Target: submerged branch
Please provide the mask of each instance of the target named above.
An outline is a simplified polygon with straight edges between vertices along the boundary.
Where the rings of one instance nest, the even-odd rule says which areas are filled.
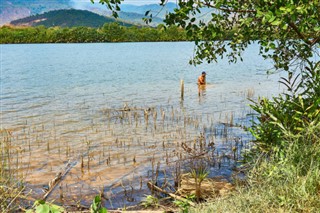
[[[180,201],[188,203],[189,205],[194,207],[195,205],[196,204],[191,201],[180,196],[176,195],[172,193],[170,193],[166,191],[165,190],[158,187],[149,181],[147,184],[148,186],[151,190],[155,190],[162,193],[166,194],[173,198],[177,200],[181,200]]]

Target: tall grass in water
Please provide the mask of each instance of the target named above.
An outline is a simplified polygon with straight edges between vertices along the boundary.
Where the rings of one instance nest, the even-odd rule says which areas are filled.
[[[16,172],[11,168],[10,163],[11,155],[10,155],[12,150],[10,150],[11,146],[12,131],[5,129],[0,129],[0,212],[9,212],[14,211],[17,206],[14,201],[20,197],[23,190],[23,187],[19,185],[19,183],[13,175]]]
[[[88,195],[99,192],[107,197],[106,206],[113,208],[136,204],[147,189],[146,180],[150,180],[156,185],[165,187],[171,191],[180,184],[181,174],[188,170],[189,162],[203,160],[209,168],[216,168],[211,170],[212,174],[219,174],[236,164],[228,157],[235,154],[231,149],[235,135],[243,130],[236,125],[238,116],[235,112],[223,111],[213,114],[201,114],[195,113],[183,107],[177,109],[174,105],[137,107],[126,104],[122,108],[114,107],[94,110],[81,108],[77,110],[69,109],[63,112],[24,118],[24,122],[20,123],[20,118],[16,119],[12,128],[15,128],[9,143],[1,143],[6,145],[3,152],[1,168],[5,168],[8,175],[5,180],[19,179],[23,176],[25,189],[22,194],[29,193],[26,199],[17,200],[10,205],[11,208],[14,204],[24,207],[32,205],[33,200],[48,195],[48,202],[54,200],[68,206],[77,203],[84,205],[89,202]],[[57,174],[64,174],[63,179],[56,188],[49,187],[55,185]],[[20,193],[19,189],[12,197],[4,199],[7,207],[16,194]],[[244,136],[244,142],[252,138]],[[70,170],[66,170],[66,165],[71,165]],[[48,189],[52,188],[52,192],[46,194]],[[10,183],[2,183],[8,187]],[[186,152],[184,148],[191,151]],[[123,187],[118,183],[123,183]]]
[[[288,144],[286,158],[280,161],[279,158],[262,158],[249,172],[246,186],[239,186],[237,191],[230,196],[225,198],[220,198],[211,203],[204,205],[192,210],[192,212],[284,212],[319,212],[320,206],[319,198],[320,193],[320,124],[307,128],[297,135],[289,134],[284,137]]]

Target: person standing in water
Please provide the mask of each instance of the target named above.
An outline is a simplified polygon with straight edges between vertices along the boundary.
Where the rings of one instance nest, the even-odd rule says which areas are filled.
[[[200,97],[201,91],[205,90],[206,80],[206,72],[202,72],[202,73],[198,78],[198,83],[197,81],[198,87],[198,94]]]
[[[198,78],[198,85],[200,86],[201,85],[205,85],[206,83],[206,72],[202,72],[202,73]]]

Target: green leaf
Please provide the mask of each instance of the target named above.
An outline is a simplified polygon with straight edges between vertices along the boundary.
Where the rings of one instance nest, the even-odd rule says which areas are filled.
[[[255,16],[259,18],[264,17],[264,13],[260,10],[257,10],[257,15]]]
[[[108,212],[106,208],[101,208],[99,212],[102,213],[107,213]]]
[[[275,20],[271,23],[273,26],[280,25],[281,24],[281,20],[277,19]]]
[[[279,9],[282,11],[287,11],[287,8],[285,7],[280,7]]]
[[[284,24],[282,28],[283,30],[287,30],[288,29],[288,25],[286,24]]]
[[[263,16],[261,21],[263,25],[264,24],[267,22],[266,16]]]
[[[48,205],[46,204],[42,204],[44,205],[38,205],[36,208],[36,213],[50,213],[50,209]]]
[[[51,213],[60,213],[64,212],[64,208],[60,206],[52,204],[50,204],[50,209]]]
[[[276,17],[272,15],[268,21],[270,23],[272,23],[276,18]]]
[[[151,10],[149,10],[145,12],[145,16],[149,16],[147,15],[149,14]]]
[[[94,203],[100,203],[101,201],[101,200],[100,196],[95,196],[94,201]]]
[[[42,205],[46,203],[44,200],[37,200],[36,202],[35,200],[35,205]]]
[[[314,27],[314,31],[320,31],[320,26],[318,27]]]
[[[277,46],[273,43],[271,43],[270,46],[270,48],[275,49],[276,47]]]

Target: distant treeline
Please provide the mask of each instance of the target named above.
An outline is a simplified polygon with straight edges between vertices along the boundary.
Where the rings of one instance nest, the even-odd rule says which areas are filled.
[[[99,28],[83,27],[74,27],[70,28],[54,27],[47,28],[43,26],[31,27],[18,27],[4,26],[0,28],[0,44],[27,43],[79,43],[102,42],[130,42],[163,41],[183,41],[187,40],[186,32],[182,29],[175,26],[171,26],[167,28],[160,24],[157,28],[145,27],[140,27],[134,26],[128,27],[122,26],[118,23],[114,22],[115,23],[107,23],[103,25],[104,26]]]

